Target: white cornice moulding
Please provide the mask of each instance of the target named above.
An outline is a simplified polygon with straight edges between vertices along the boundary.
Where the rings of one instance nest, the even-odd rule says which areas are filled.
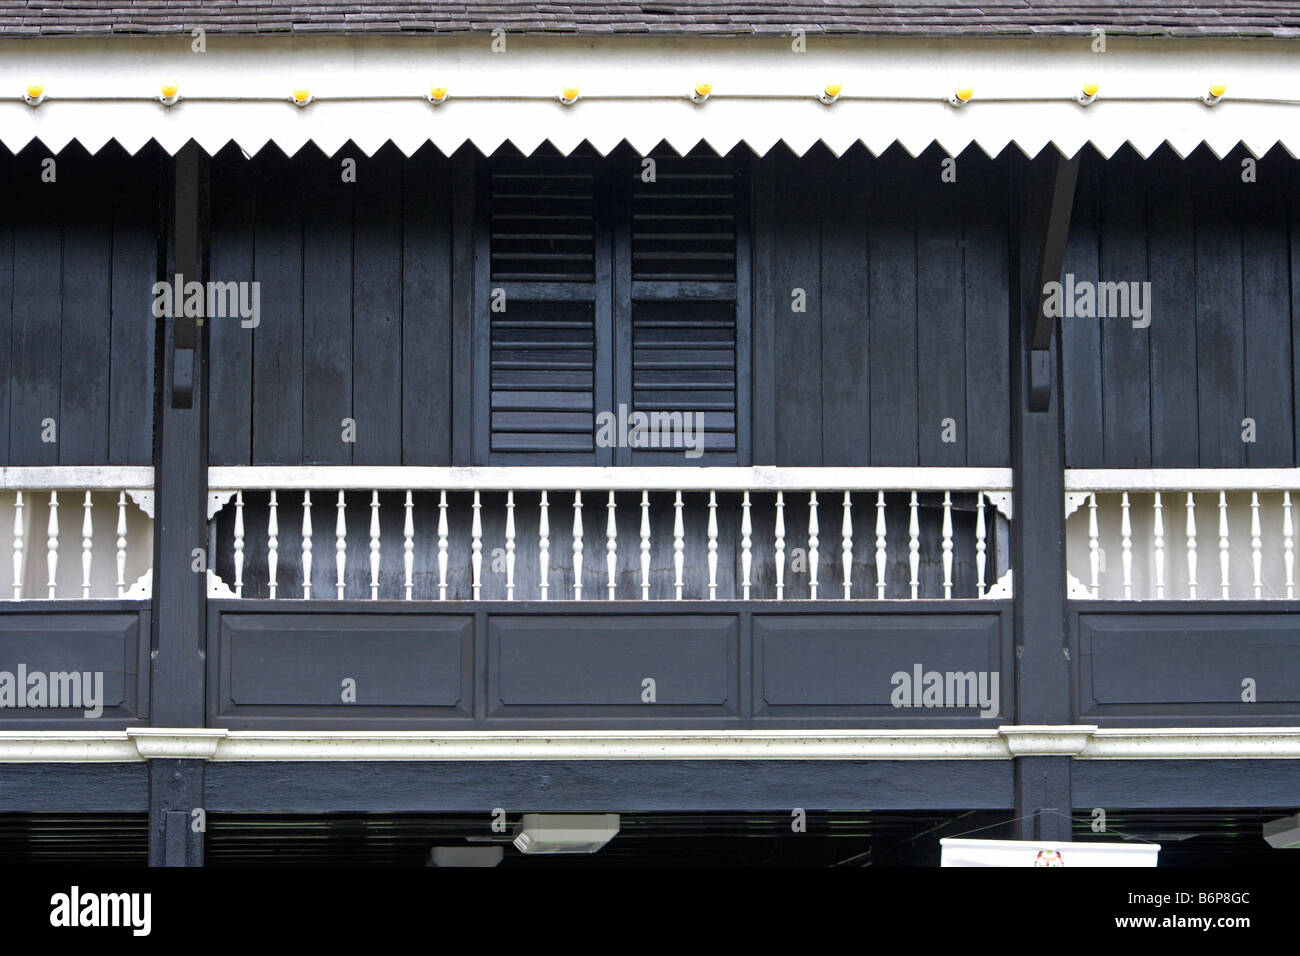
[[[232,141],[251,155],[271,142],[291,156],[311,141],[331,156],[350,142],[366,157],[390,142],[408,156],[430,142],[447,156],[468,141],[487,154],[508,141],[528,154],[547,141],[566,154],[585,141],[603,155],[625,140],[644,155],[663,141],[682,153],[703,142],[723,154],[743,143],[760,156],[782,142],[800,156],[819,141],[837,155],[860,142],[877,155],[897,143],[915,157],[935,143],[952,156],[975,144],[992,156],[1013,145],[1032,157],[1050,145],[1069,156],[1090,142],[1107,158],[1127,143],[1145,157],[1165,143],[1182,156],[1204,143],[1219,157],[1241,144],[1258,157],[1279,143],[1294,156],[1300,153],[1294,40],[1198,38],[1108,39],[1104,56],[1092,52],[1092,36],[1017,38],[810,38],[806,53],[795,55],[783,38],[513,37],[500,55],[481,37],[211,37],[207,53],[191,53],[189,36],[0,39],[0,140],[14,153],[36,138],[56,153],[75,139],[94,154],[112,139],[133,154],[152,140],[172,154],[192,139],[213,155]],[[157,101],[162,82],[179,84],[179,101],[169,107]],[[689,94],[700,81],[713,85],[708,103],[696,105]],[[45,87],[40,106],[28,106],[22,93],[35,82]],[[1089,106],[1078,104],[1082,87],[1094,81],[1101,87]],[[970,101],[956,109],[949,100],[960,86],[974,89]],[[1214,84],[1226,83],[1226,94],[1211,107],[1202,100]],[[580,100],[566,107],[557,100],[564,87],[580,88]],[[821,102],[828,82],[843,86],[833,105]],[[293,89],[310,89],[309,106],[290,102]],[[436,108],[427,99],[434,86],[448,90]]]
[[[240,762],[296,761],[701,760],[1008,760],[1018,756],[1069,756],[1078,759],[1300,759],[1300,728],[1165,728],[1099,729],[1090,725],[1005,726],[983,730],[774,731],[605,731],[309,732],[239,731],[216,728],[133,728],[123,731],[0,731],[0,763],[128,762],[152,759],[194,759]]]
[[[212,759],[221,741],[229,732],[223,729],[130,728],[125,732],[133,741],[140,757],[148,759]]]

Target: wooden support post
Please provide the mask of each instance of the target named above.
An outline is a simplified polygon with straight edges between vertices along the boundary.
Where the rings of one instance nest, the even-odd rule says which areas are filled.
[[[206,818],[204,807],[204,789],[205,769],[203,760],[154,758],[149,763],[149,866],[154,867],[186,867],[203,865]]]
[[[194,549],[206,546],[206,397],[203,386],[203,334],[199,320],[162,318],[165,363],[157,399],[155,461],[156,505],[151,683],[151,725],[163,727],[203,727],[205,717],[204,643],[206,606],[205,574],[194,571]],[[208,158],[192,142],[175,155],[167,174],[166,280],[207,281]],[[202,762],[168,760],[150,764],[150,860],[152,865],[202,864],[202,835],[189,832],[189,817],[202,793]]]
[[[1065,629],[1064,441],[1059,342],[1055,324],[1044,313],[1043,283],[1060,275],[1078,162],[1054,155],[1015,164],[1013,194],[1018,198],[1012,260],[1012,457],[1017,514],[1012,524],[1012,561],[1014,570],[1016,723],[1022,724],[1069,724],[1072,717],[1070,675]],[[1068,826],[1060,831],[1052,821],[1070,812],[1068,757],[1017,757],[1016,765],[1017,834],[1024,840],[1049,831],[1057,839],[1068,839]]]

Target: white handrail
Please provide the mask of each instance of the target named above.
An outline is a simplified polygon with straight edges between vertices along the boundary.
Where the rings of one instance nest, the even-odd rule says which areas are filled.
[[[147,466],[0,466],[0,490],[19,490],[26,491],[49,490],[151,489],[154,485],[154,468]]]
[[[1106,492],[1143,491],[1147,492],[1248,491],[1294,490],[1300,487],[1300,469],[1282,468],[1269,468],[1189,469],[1068,469],[1065,473],[1065,491]]]
[[[1008,468],[925,467],[791,467],[767,466],[738,467],[474,466],[217,466],[209,468],[209,487],[214,490],[324,489],[405,490],[415,488],[472,491],[537,491],[561,489],[585,491],[640,491],[650,489],[693,491],[817,491],[831,489],[937,492],[957,490],[1009,491],[1012,487],[1012,471]]]

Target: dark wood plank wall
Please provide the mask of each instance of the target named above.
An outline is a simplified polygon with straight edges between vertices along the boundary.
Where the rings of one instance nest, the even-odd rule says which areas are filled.
[[[389,145],[370,158],[351,146],[328,158],[311,146],[291,160],[269,147],[251,161],[230,149],[214,159],[211,272],[214,281],[260,281],[262,319],[256,329],[244,329],[237,319],[214,319],[211,330],[210,460],[212,464],[378,464],[445,465],[451,463],[451,171],[449,161],[429,146],[408,160]],[[343,159],[356,161],[356,182],[343,182]],[[343,441],[345,418],[356,421],[355,443]]]
[[[1295,354],[1293,287],[1300,271],[1294,243],[1300,194],[1294,175],[1294,161],[1277,149],[1257,162],[1255,183],[1242,182],[1244,148],[1219,161],[1203,147],[1183,161],[1165,147],[1145,161],[1126,147],[1107,162],[1090,150],[1082,164],[1064,271],[1082,282],[1151,282],[1151,324],[1142,330],[1124,318],[1063,318],[1062,331],[1068,467],[1284,467],[1296,465]],[[1241,440],[1245,418],[1255,420],[1255,442]]]
[[[0,148],[0,181],[7,183],[0,220],[0,465],[147,465],[152,462],[155,347],[158,322],[151,310],[158,267],[157,253],[159,154],[150,146],[132,158],[112,143],[93,158],[76,143],[55,157],[54,182],[42,182],[43,163],[51,154],[37,143],[14,156]],[[42,441],[45,419],[55,420],[57,442]]]
[[[972,151],[957,159],[955,183],[941,180],[943,152],[933,148],[915,160],[897,146],[877,159],[859,147],[837,159],[820,145],[799,159],[780,146],[755,163],[755,395],[754,432],[755,463],[787,465],[1005,466],[1009,464],[1008,225],[1005,165]],[[956,441],[943,442],[944,419],[953,418]],[[805,290],[806,312],[793,311],[795,289]]]

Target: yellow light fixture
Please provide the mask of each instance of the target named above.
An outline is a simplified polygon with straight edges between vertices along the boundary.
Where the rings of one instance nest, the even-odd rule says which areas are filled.
[[[562,103],[566,105],[572,105],[579,99],[580,91],[578,87],[572,86],[563,89],[559,98]]]
[[[824,90],[819,98],[823,103],[828,105],[836,101],[842,92],[842,84],[838,83],[829,83],[825,85]]]
[[[24,99],[27,104],[33,106],[37,106],[43,101],[45,93],[43,84],[37,83],[27,85],[24,92]]]
[[[310,103],[313,99],[310,88],[297,88],[292,91],[291,99],[293,103],[300,107],[304,107]]]
[[[696,84],[691,97],[692,101],[698,105],[704,103],[710,97],[712,90],[712,84],[700,82]]]
[[[1226,92],[1226,84],[1220,83],[1214,83],[1209,87],[1207,95],[1203,96],[1202,98],[1206,105],[1214,105],[1219,102]]]
[[[173,106],[179,99],[179,88],[177,83],[163,83],[160,88],[160,94],[159,98],[160,102],[167,106]]]
[[[949,99],[950,104],[957,107],[963,106],[973,98],[973,88],[968,86],[957,88]]]
[[[435,105],[440,105],[446,100],[448,92],[447,87],[430,87],[427,97],[429,101]]]
[[[1082,87],[1081,93],[1077,98],[1078,102],[1083,105],[1089,105],[1096,99],[1100,86],[1098,82],[1087,82]]]

